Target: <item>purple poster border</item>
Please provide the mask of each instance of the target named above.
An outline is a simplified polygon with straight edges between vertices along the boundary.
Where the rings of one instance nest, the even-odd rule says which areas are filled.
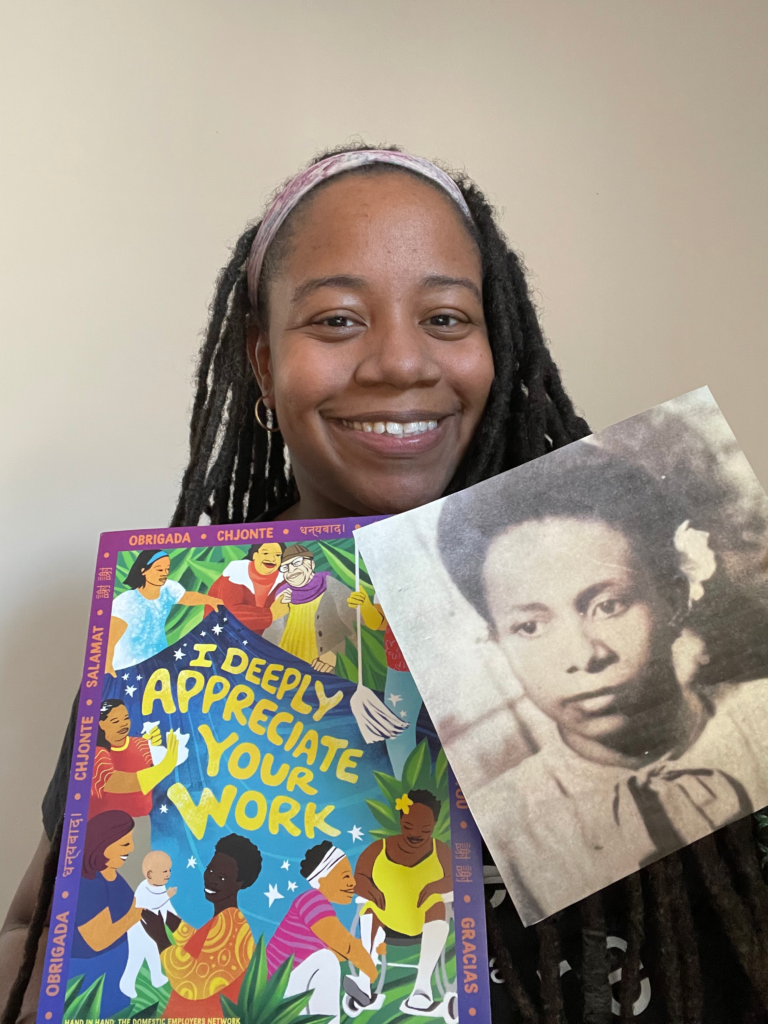
[[[486,926],[481,836],[453,772],[449,765],[448,772],[451,807],[451,847],[454,881],[454,919],[459,1021],[476,1024],[491,1024],[490,997],[490,979],[487,959]]]

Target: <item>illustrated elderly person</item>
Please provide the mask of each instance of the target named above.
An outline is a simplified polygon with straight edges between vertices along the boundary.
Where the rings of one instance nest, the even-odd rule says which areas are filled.
[[[307,662],[318,672],[330,673],[335,670],[338,651],[342,651],[346,637],[354,638],[355,610],[347,603],[352,591],[328,572],[316,572],[312,552],[300,543],[286,547],[280,567],[283,579],[272,606],[273,623],[262,636],[286,652]]]

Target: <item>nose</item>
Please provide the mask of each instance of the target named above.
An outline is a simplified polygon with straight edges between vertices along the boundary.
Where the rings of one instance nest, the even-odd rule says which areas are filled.
[[[441,379],[442,371],[433,351],[433,345],[438,344],[429,338],[418,325],[411,322],[404,316],[394,315],[365,334],[366,351],[357,368],[355,379],[360,386],[367,387],[384,385],[402,391],[413,388],[434,386]]]
[[[580,616],[572,623],[568,640],[566,660],[568,664],[566,671],[570,674],[581,672],[589,674],[596,674],[601,672],[618,661],[618,654],[601,638],[593,635],[589,632],[583,619]]]

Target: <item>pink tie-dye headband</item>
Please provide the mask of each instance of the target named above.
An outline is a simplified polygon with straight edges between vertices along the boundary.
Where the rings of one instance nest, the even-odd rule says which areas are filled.
[[[263,218],[251,248],[247,268],[247,276],[250,300],[255,310],[259,280],[266,251],[286,218],[304,195],[320,183],[335,175],[372,163],[387,163],[418,173],[441,186],[457,204],[468,219],[472,220],[469,208],[458,186],[450,176],[431,161],[405,153],[389,150],[356,150],[330,156],[316,163],[297,175],[285,186],[272,203]]]

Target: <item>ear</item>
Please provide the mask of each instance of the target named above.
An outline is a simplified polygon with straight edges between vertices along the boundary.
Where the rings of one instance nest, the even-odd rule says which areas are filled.
[[[271,359],[271,351],[267,336],[254,325],[249,325],[247,329],[246,340],[247,355],[266,407],[274,410],[275,406],[273,390]]]

